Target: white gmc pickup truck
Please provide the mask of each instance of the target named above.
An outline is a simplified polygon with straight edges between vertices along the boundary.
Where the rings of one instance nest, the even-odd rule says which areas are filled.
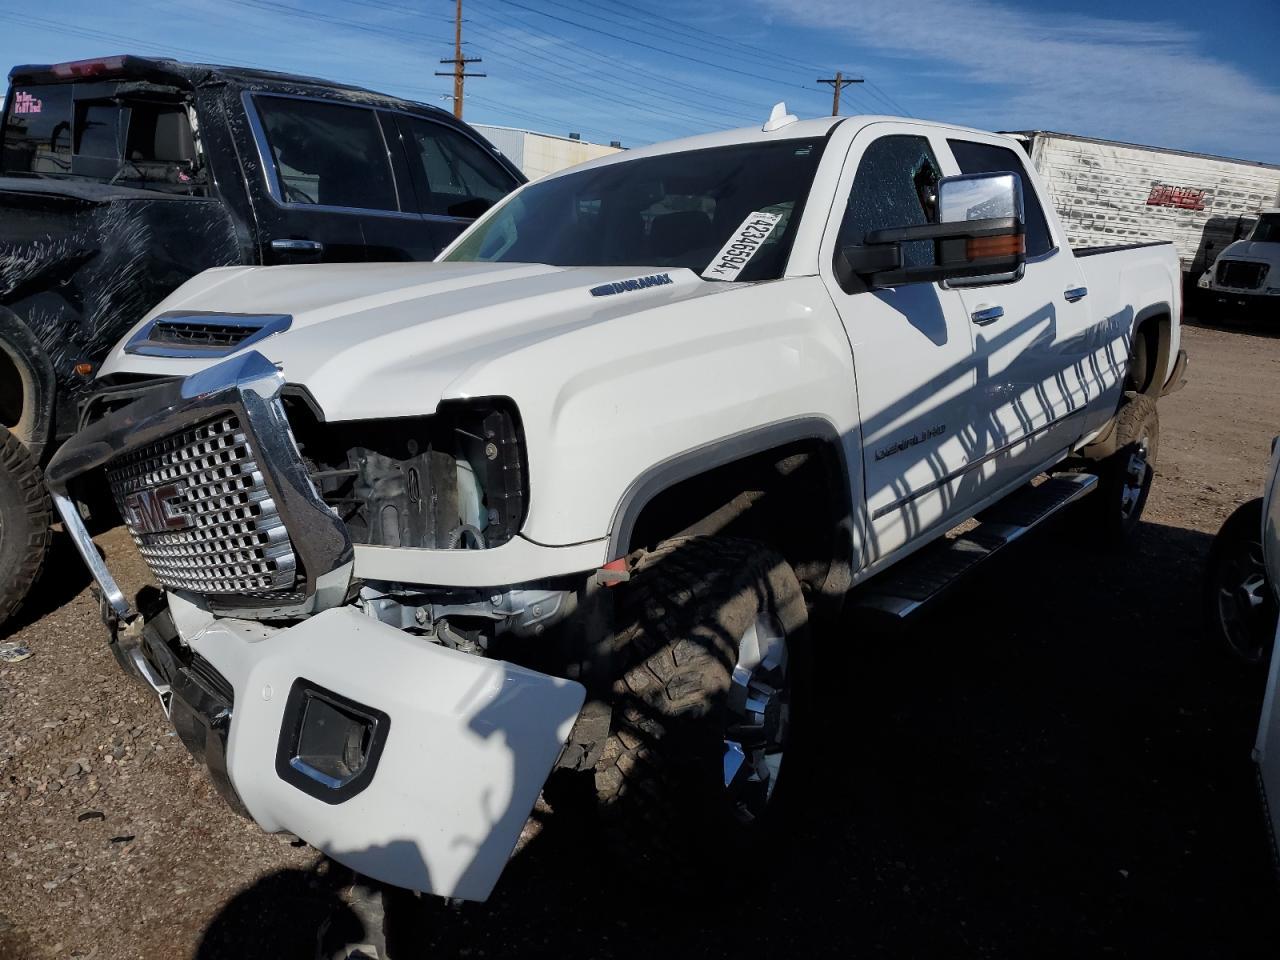
[[[589,787],[608,836],[656,864],[680,851],[750,852],[781,782],[804,771],[784,766],[809,672],[823,651],[808,627],[850,602],[901,618],[1074,499],[1101,541],[1122,541],[1142,513],[1158,443],[1157,399],[1181,382],[1179,263],[1169,244],[1072,251],[1015,141],[970,129],[877,116],[799,121],[778,107],[765,125],[632,150],[527,184],[494,207],[431,264],[329,264],[207,270],[160,303],[112,352],[78,432],[47,469],[56,505],[98,582],[115,656],[149,686],[224,795],[268,831],[291,831],[362,874],[416,890],[477,901],[490,895],[541,790],[555,808],[558,783]],[[158,585],[127,600],[89,539],[82,516],[106,488]]]

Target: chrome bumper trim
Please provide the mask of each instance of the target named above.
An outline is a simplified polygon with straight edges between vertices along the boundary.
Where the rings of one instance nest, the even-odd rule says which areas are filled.
[[[61,516],[65,529],[87,567],[102,591],[103,598],[117,617],[122,620],[129,620],[134,615],[129,603],[114,580],[88,532],[76,504],[64,493],[53,490],[51,494],[55,506]]]

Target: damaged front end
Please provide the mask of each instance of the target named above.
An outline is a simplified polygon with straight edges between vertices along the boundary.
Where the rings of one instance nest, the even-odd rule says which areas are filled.
[[[357,577],[357,548],[444,552],[451,556],[513,549],[526,501],[518,419],[509,403],[442,404],[435,417],[328,425],[303,391],[289,389],[276,366],[250,350],[189,377],[130,391],[127,403],[90,404],[88,425],[59,451],[48,469],[49,485],[67,530],[100,585],[114,652],[124,668],[149,685],[185,743],[228,800],[269,831],[291,831],[356,870],[391,884],[462,899],[485,899],[500,874],[543,783],[559,755],[585,697],[581,685],[493,658],[497,638],[536,636],[573,606],[569,580],[483,589]],[[88,536],[77,501],[85,487],[105,478],[132,538],[164,592],[143,590],[135,613]]]

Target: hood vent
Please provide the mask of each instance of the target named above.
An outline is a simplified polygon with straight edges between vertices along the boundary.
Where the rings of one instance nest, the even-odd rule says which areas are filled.
[[[145,323],[129,340],[124,347],[126,354],[176,358],[220,358],[289,328],[293,317],[284,314],[258,315],[214,313],[188,313],[166,312]]]

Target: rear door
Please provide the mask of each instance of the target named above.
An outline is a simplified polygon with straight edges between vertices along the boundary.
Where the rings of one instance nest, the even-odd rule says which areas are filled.
[[[414,209],[433,225],[444,247],[492,205],[519,185],[519,181],[495,158],[491,147],[447,124],[408,114],[386,114],[396,124],[414,189]]]
[[[930,129],[906,123],[876,123],[862,129],[853,140],[820,256],[820,267],[852,344],[861,421],[865,491],[869,519],[869,560],[884,556],[925,531],[954,521],[980,494],[969,473],[975,461],[973,335],[959,293],[936,283],[918,283],[885,290],[869,290],[855,277],[842,284],[833,267],[840,246],[859,242],[869,231],[934,222],[936,184],[942,173],[937,156],[945,146]],[[932,243],[904,245],[903,254],[907,266],[933,262]]]
[[[260,93],[243,96],[262,169],[259,175],[247,177],[260,233],[259,246],[264,263],[430,260],[442,248],[441,237],[415,211],[411,184],[396,175],[394,157],[375,108],[320,99]]]
[[[975,440],[984,481],[998,487],[1015,482],[1027,471],[1077,440],[1084,432],[1084,413],[1095,378],[1089,373],[1091,305],[1079,265],[1061,237],[1055,236],[1032,179],[1017,152],[1002,140],[976,133],[952,134],[946,142],[946,164],[955,163],[954,174],[1013,172],[1022,179],[1026,224],[1027,261],[1023,275],[1012,282],[985,283],[979,278],[948,283],[958,291],[975,340],[977,414]]]

